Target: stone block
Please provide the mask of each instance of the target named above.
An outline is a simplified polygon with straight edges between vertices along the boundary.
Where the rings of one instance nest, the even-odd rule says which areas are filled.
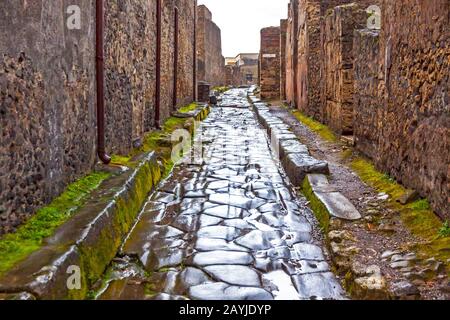
[[[284,166],[288,176],[293,184],[296,186],[300,186],[307,175],[311,173],[330,174],[329,170],[328,163],[323,161],[318,160],[308,155],[301,154],[295,153],[297,154],[291,154],[286,157],[284,161]]]

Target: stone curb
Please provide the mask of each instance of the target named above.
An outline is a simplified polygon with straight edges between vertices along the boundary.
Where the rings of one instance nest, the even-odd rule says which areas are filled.
[[[65,299],[83,299],[87,297],[89,288],[99,279],[110,262],[116,255],[123,240],[133,225],[149,194],[162,178],[163,168],[158,161],[156,152],[152,152],[138,156],[134,159],[137,164],[133,169],[129,169],[114,176],[104,182],[99,189],[93,191],[87,203],[77,211],[76,215],[57,229],[55,234],[45,240],[43,247],[29,256],[4,275],[0,280],[0,298],[19,298],[52,300]],[[195,120],[201,121],[210,113],[210,105],[203,105],[195,115]],[[68,285],[71,281],[71,276],[79,270],[81,286],[71,290]]]
[[[104,182],[100,188],[92,193],[90,201],[80,209],[74,217],[57,229],[54,235],[45,240],[44,246],[20,263],[0,280],[0,292],[10,293],[24,291],[32,294],[39,299],[84,299],[90,286],[103,273],[104,269],[115,255],[123,238],[137,215],[146,196],[160,179],[162,170],[157,162],[156,155],[153,151],[142,158],[136,168],[111,178]],[[71,291],[67,285],[70,276],[77,268],[81,273],[81,287]]]
[[[300,142],[295,134],[290,131],[288,126],[279,118],[271,114],[268,105],[252,95],[249,95],[249,99],[252,103],[258,120],[266,130],[277,155],[281,162],[288,176],[293,184],[297,186],[301,185],[307,174],[316,173],[329,174],[328,163],[316,159],[311,156],[307,147]]]
[[[259,121],[266,130],[277,150],[280,161],[292,183],[296,186],[301,186],[305,184],[312,189],[312,196],[318,201],[329,216],[345,220],[356,220],[361,219],[361,215],[351,202],[342,194],[330,186],[326,175],[330,174],[328,163],[316,159],[311,156],[307,147],[300,142],[295,134],[290,131],[288,126],[279,118],[271,114],[268,105],[260,100],[256,96],[250,94],[249,99],[252,103],[256,114]]]
[[[330,185],[326,176],[322,174],[308,174],[305,179],[305,185],[312,190],[313,195],[315,196],[316,200],[320,201],[330,216],[345,220],[352,221],[361,219],[361,215],[354,205],[343,195]]]

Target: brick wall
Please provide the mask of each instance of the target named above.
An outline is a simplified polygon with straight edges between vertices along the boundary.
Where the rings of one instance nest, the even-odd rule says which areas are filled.
[[[212,87],[223,85],[225,82],[224,69],[224,58],[222,54],[221,35],[221,30],[212,20],[212,14],[206,6],[200,5],[198,8],[198,25],[197,38],[198,72],[198,80],[208,82]]]
[[[260,64],[260,76],[261,98],[266,99],[280,99],[280,27],[269,27],[261,30],[261,41]]]
[[[13,4],[9,1],[0,1],[0,124],[3,133],[0,143],[0,234],[11,231],[34,213],[40,207],[62,192],[66,185],[92,170],[96,162],[96,89],[95,66],[95,2],[78,0],[53,2],[40,0],[34,1],[17,0]],[[107,123],[106,142],[108,153],[127,153],[135,140],[151,129],[154,122],[156,2],[143,0],[131,1],[115,1],[105,1],[105,45],[106,119]],[[193,59],[194,0],[163,0],[163,26],[162,97],[161,112],[162,118],[167,117],[172,107],[173,73],[173,14],[175,4],[181,8],[180,25],[185,27],[180,33],[179,92],[179,105],[192,101]],[[66,13],[68,5],[79,5],[81,14],[81,30],[69,30],[66,26]]]

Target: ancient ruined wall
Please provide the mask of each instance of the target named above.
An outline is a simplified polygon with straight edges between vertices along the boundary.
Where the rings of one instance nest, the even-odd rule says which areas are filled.
[[[297,95],[296,100],[298,108],[308,115],[313,117],[318,120],[323,120],[323,106],[322,93],[324,89],[323,63],[324,59],[323,43],[323,39],[325,24],[325,17],[335,6],[346,4],[353,2],[367,2],[367,0],[358,1],[344,0],[299,0],[298,8],[298,26],[297,39],[298,43],[297,68]]]
[[[62,192],[67,184],[91,171],[96,162],[96,83],[95,60],[95,2],[78,0],[68,1],[18,1],[0,1],[0,122],[2,137],[0,144],[0,234],[11,231],[28,218],[40,207]],[[106,140],[107,152],[127,154],[135,142],[154,125],[155,65],[156,1],[118,1],[105,1],[105,26]],[[181,8],[180,25],[186,28],[180,32],[180,75],[179,104],[188,103],[192,100],[194,0],[163,0],[163,22],[162,101],[162,118],[167,117],[172,106],[173,42],[173,13],[175,3]],[[81,30],[69,30],[66,26],[68,16],[66,12],[69,5],[79,5],[81,16]]]
[[[0,101],[0,126],[2,130],[0,145],[0,234],[12,230],[30,216],[40,206],[46,203],[61,191],[68,182],[91,169],[95,158],[95,55],[93,25],[87,21],[93,21],[94,10],[91,2],[78,0],[69,2],[80,6],[84,24],[81,30],[70,31],[65,28],[65,18],[63,13],[68,5],[68,1],[13,1],[0,1]]]
[[[212,86],[218,86],[223,85],[225,81],[224,72],[224,58],[222,54],[221,35],[221,30],[212,20],[212,14],[206,6],[200,5],[198,9],[197,52],[198,70],[198,80],[207,82]]]
[[[138,144],[143,135],[154,127],[156,79],[156,1],[139,0],[141,1],[106,1],[106,7],[107,17],[106,21],[107,39],[106,43],[107,93],[106,98],[109,104],[109,111],[107,115],[107,146],[111,147],[111,152],[128,153],[134,142]],[[191,0],[162,0],[161,75],[160,100],[160,122],[169,117],[173,108],[175,53],[175,6],[179,7],[178,58],[177,107],[182,106],[192,101],[193,92],[193,39],[195,2]]]
[[[264,99],[280,99],[280,27],[269,27],[261,30],[261,41],[260,64],[260,76],[261,98]]]
[[[291,0],[288,6],[288,19],[287,23],[286,46],[286,79],[285,83],[286,89],[286,99],[288,103],[292,106],[296,106],[297,77],[298,47],[297,35],[298,31],[298,0]]]
[[[280,22],[280,98],[283,100],[287,99],[286,98],[286,56],[287,34],[287,20],[283,18]]]
[[[383,103],[382,99],[384,82],[384,75],[382,66],[380,63],[380,32],[375,30],[361,29],[354,32],[354,82],[355,86],[354,105],[354,134],[356,147],[367,156],[376,161],[378,158],[378,146],[381,135],[383,112]]]
[[[321,10],[319,1],[313,0],[299,0],[298,36],[297,79],[296,78],[297,92],[297,97],[296,99],[298,108],[305,113],[320,120],[321,113],[318,107],[320,103],[320,94],[321,90],[320,75],[320,61],[321,56],[320,37]]]
[[[385,114],[383,121],[383,130],[379,150],[379,165],[397,179],[409,187],[416,189],[430,198],[437,212],[446,217],[450,218],[450,91],[450,2],[446,0],[437,0],[419,1],[400,0],[383,2],[382,13],[381,53],[384,57],[386,88]]]
[[[355,29],[361,29],[366,26],[368,15],[358,4],[353,4],[338,6],[331,10],[326,16],[324,21],[323,38],[323,52],[324,52],[322,69],[323,81],[323,91],[321,95],[322,101],[321,105],[323,121],[339,134],[349,135],[353,133],[353,118],[354,74],[354,69],[353,38]]]
[[[450,214],[449,192],[450,134],[449,98],[450,51],[449,22],[450,3],[444,0],[422,1],[386,1],[382,1],[382,28],[380,34],[366,30],[358,31],[355,37],[355,53],[356,57],[355,80],[356,85],[355,106],[355,135],[357,148],[372,158],[380,169],[388,173],[407,187],[418,190],[424,196],[428,197],[437,213],[448,218]]]
[[[194,78],[194,63],[195,59],[194,54],[194,32],[195,20],[196,0],[175,0],[179,11],[179,22],[178,45],[179,50],[178,61],[177,101],[177,106],[180,107],[191,103],[193,99],[194,89],[193,76]]]
[[[155,87],[155,70],[156,49],[154,41],[156,37],[156,2],[140,1],[106,1],[105,6],[106,17],[105,22],[106,38],[105,42],[106,92],[105,98],[107,111],[106,116],[107,124],[106,136],[108,152],[127,154],[131,148],[133,140],[140,138],[144,131],[148,131],[154,124],[153,120],[155,103],[154,99]]]

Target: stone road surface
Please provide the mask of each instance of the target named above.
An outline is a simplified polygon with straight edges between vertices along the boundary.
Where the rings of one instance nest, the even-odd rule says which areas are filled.
[[[173,173],[149,199],[138,222],[124,244],[120,254],[115,260],[106,277],[107,283],[98,295],[98,299],[174,299],[257,300],[274,299],[290,300],[307,299],[345,299],[345,294],[326,263],[322,249],[312,243],[312,229],[297,198],[280,165],[273,155],[265,132],[259,125],[246,97],[247,92],[243,89],[235,89],[225,95],[222,102],[216,107],[198,130],[196,139],[201,139],[203,146],[203,158],[177,165]]]

